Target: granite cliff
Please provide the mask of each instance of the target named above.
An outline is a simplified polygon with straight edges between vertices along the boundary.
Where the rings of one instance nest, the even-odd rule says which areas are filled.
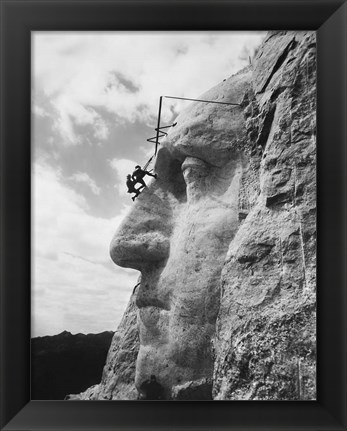
[[[145,381],[153,374],[162,387],[164,399],[265,400],[314,400],[316,396],[316,79],[316,41],[314,32],[270,32],[249,67],[230,77],[203,95],[202,99],[237,103],[239,106],[194,103],[177,117],[177,124],[162,143],[155,166],[158,176],[136,201],[134,208],[113,239],[110,254],[116,264],[141,270],[141,282],[133,294],[122,321],[112,340],[101,382],[73,399],[136,399]]]

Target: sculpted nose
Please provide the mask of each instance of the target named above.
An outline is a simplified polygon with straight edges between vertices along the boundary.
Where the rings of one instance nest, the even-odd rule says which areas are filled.
[[[132,210],[123,222],[113,238],[110,247],[110,254],[113,261],[120,266],[139,270],[157,263],[167,258],[169,254],[170,242],[172,212],[169,206],[163,199],[164,196],[160,184],[160,180],[156,180],[151,186],[144,190],[134,205]]]
[[[170,249],[170,239],[173,228],[174,213],[180,208],[180,204],[186,200],[186,190],[181,168],[182,162],[173,158],[166,148],[162,148],[158,151],[155,170],[158,176],[149,187],[144,189],[137,199],[131,211],[118,230],[111,243],[110,254],[113,261],[120,266],[136,269],[142,272],[144,269],[149,270],[154,266],[168,258]]]

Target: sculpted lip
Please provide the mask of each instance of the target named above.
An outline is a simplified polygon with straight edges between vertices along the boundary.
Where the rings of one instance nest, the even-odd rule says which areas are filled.
[[[159,325],[163,329],[165,325],[163,326],[164,322],[169,318],[168,310],[157,306],[151,305],[153,306],[139,307],[139,318],[141,325],[143,325],[144,332],[141,332],[142,336],[145,337],[152,335],[158,336],[157,332]],[[165,334],[159,334],[162,336]]]
[[[136,300],[136,304],[138,308],[142,310],[146,310],[146,313],[151,313],[155,310],[159,309],[169,311],[170,309],[170,291],[164,293],[163,289],[158,285],[158,279],[157,277],[160,270],[155,264],[153,270],[149,272],[148,271],[142,272],[141,283],[137,291]],[[142,314],[145,311],[141,311]]]
[[[154,309],[155,310],[159,310],[157,309],[169,311],[170,307],[166,302],[161,300],[157,297],[146,295],[141,288],[139,285],[139,289],[138,294],[136,300],[136,305],[137,305],[139,309],[144,310],[148,313],[152,313]]]

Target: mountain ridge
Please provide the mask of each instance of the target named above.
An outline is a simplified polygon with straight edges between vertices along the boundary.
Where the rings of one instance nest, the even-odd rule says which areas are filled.
[[[97,334],[82,334],[84,333],[72,334],[66,330],[58,334],[51,336],[45,336],[35,337],[31,339],[31,398],[37,400],[63,400],[68,393],[72,391],[82,391],[92,384],[97,382],[100,378],[114,331],[107,331]]]

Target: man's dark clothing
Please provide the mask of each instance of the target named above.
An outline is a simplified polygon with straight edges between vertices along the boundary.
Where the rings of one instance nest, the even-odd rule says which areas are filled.
[[[134,187],[135,181],[131,180],[131,178],[127,178],[126,184],[128,188],[128,193],[135,193],[135,196],[132,197],[132,200],[135,201],[136,197],[138,197],[140,193],[139,189],[137,189]],[[130,177],[130,175],[128,176]]]
[[[143,170],[139,167],[135,169],[132,175],[132,179],[138,180],[143,178],[146,175],[147,171]]]
[[[128,193],[137,193],[137,191],[134,186],[135,183],[129,178],[126,182],[126,184],[128,188]]]
[[[156,174],[153,174],[147,171],[143,170],[139,167],[137,168],[136,168],[132,175],[132,179],[135,180],[136,183],[139,183],[143,186],[141,187],[146,187],[146,184],[143,179],[145,175],[156,177]]]

